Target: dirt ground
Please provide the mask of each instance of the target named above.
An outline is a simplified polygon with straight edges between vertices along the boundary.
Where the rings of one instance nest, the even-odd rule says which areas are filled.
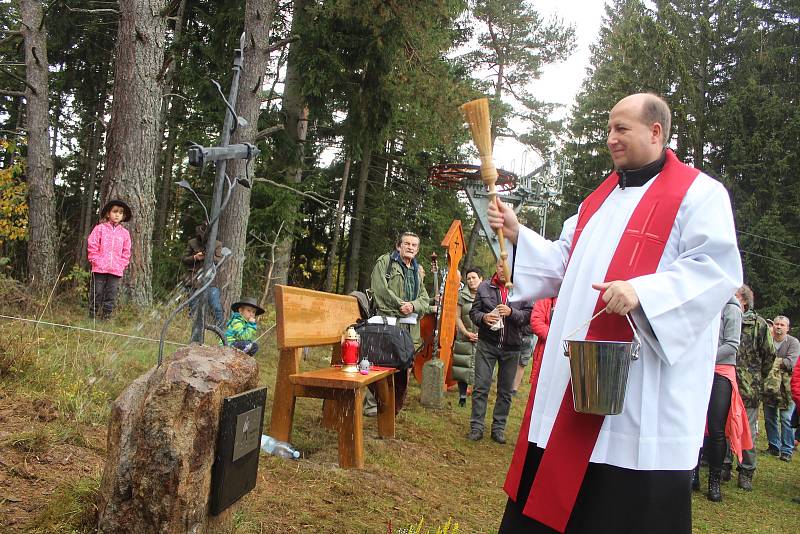
[[[29,530],[29,525],[43,505],[43,499],[49,499],[62,489],[65,484],[86,477],[99,477],[103,467],[106,433],[106,428],[88,426],[65,420],[47,399],[26,400],[14,399],[0,392],[0,532],[23,532]]]

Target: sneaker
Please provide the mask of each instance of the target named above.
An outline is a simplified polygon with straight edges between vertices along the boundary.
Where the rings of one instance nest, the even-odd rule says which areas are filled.
[[[780,460],[787,462],[791,462],[792,458],[792,456],[791,454],[783,453],[781,454],[780,455]]]
[[[472,441],[478,441],[482,439],[483,437],[483,431],[482,431],[478,429],[475,428],[471,429],[466,438]]]
[[[506,440],[504,436],[504,432],[501,430],[496,430],[491,432],[491,439],[499,444],[505,444]]]
[[[772,456],[779,457],[780,453],[779,449],[771,445],[769,445],[769,447],[763,451],[763,452]]]

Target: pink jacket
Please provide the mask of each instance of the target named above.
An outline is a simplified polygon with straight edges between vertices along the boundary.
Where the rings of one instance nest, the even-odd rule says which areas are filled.
[[[131,239],[128,230],[121,225],[114,226],[111,222],[105,221],[95,226],[88,238],[87,255],[93,273],[106,273],[121,277],[130,260],[131,254]]]
[[[792,396],[797,406],[800,406],[800,360],[795,365],[793,371],[790,384]]]

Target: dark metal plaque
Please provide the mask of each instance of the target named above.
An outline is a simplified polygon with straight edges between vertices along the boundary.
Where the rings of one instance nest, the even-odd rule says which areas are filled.
[[[215,459],[212,469],[210,504],[210,515],[217,515],[233,504],[255,487],[259,457],[259,444],[263,421],[264,409],[267,391],[264,387],[255,389],[224,399],[220,420]]]
[[[237,415],[236,428],[234,439],[233,455],[232,461],[236,461],[249,452],[259,447],[260,441],[262,415],[263,411],[261,406]]]

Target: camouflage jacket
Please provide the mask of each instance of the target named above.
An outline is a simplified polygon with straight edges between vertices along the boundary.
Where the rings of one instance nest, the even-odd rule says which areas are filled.
[[[788,409],[792,402],[791,389],[791,379],[793,366],[797,360],[800,349],[800,342],[791,335],[787,335],[781,347],[777,351],[769,374],[764,382],[763,402],[783,410]]]
[[[741,338],[736,358],[737,365],[736,370],[739,391],[745,405],[749,407],[757,407],[762,397],[764,382],[772,368],[775,357],[775,347],[766,321],[753,310],[748,310],[743,314],[742,321]]]

